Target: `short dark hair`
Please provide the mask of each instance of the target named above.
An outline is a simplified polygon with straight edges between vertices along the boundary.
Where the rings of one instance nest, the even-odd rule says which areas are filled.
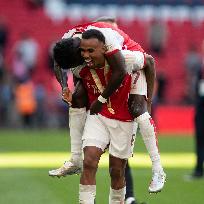
[[[91,30],[88,30],[82,33],[82,39],[88,39],[95,38],[104,43],[105,45],[105,38],[103,34],[103,33],[98,30],[94,29],[89,29]]]
[[[78,66],[79,65],[83,63],[83,58],[81,57],[80,48],[79,50],[80,44],[80,39],[78,38],[66,38],[68,39],[63,39],[57,42],[54,47],[53,50],[53,57],[54,59],[62,69],[67,69]]]
[[[94,21],[97,22],[107,22],[116,23],[116,18],[115,17],[107,16],[103,16],[98,18]]]

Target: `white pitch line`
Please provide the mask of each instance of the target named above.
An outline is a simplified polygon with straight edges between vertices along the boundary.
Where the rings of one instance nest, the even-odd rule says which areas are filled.
[[[60,152],[17,152],[13,153],[0,153],[0,168],[43,168],[58,167],[62,165],[64,161],[70,158],[70,153]],[[173,168],[191,168],[194,166],[195,162],[195,155],[192,153],[162,153],[161,156],[162,163],[164,167]],[[144,153],[136,153],[133,158],[129,158],[130,165],[134,167],[151,167],[151,164],[150,159],[148,155]],[[99,166],[102,167],[108,167],[108,155],[106,152],[101,158]]]

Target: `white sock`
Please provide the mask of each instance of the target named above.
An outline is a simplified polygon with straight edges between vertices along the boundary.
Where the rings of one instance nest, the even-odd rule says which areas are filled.
[[[150,156],[150,158],[152,162],[152,171],[154,172],[158,172],[161,170],[163,170],[161,163],[160,156],[158,148],[158,143],[156,135],[156,128],[153,120],[147,111],[145,113],[136,118],[135,120],[138,124],[140,129],[141,134],[147,150]]]
[[[84,185],[80,184],[79,187],[79,204],[94,204],[94,202],[96,194],[96,185]]]
[[[109,199],[109,204],[123,204],[125,199],[126,189],[126,187],[122,187],[124,188],[117,190],[110,188]]]
[[[71,151],[72,155],[71,156],[71,160],[74,164],[82,166],[82,136],[86,119],[86,108],[71,108],[70,106],[69,113],[69,125],[70,129],[71,147]]]

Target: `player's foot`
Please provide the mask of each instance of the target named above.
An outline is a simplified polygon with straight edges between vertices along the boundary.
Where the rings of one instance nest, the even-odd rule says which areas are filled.
[[[125,200],[125,204],[136,204],[135,198],[133,197],[129,197]]]
[[[63,165],[60,168],[52,170],[49,171],[49,176],[51,176],[55,177],[55,176],[59,177],[63,176],[76,174],[80,174],[82,170],[81,167],[78,166],[74,164],[70,161],[65,161]]]
[[[137,201],[134,197],[128,197],[127,199],[126,197],[125,204],[147,204],[145,202],[141,202]]]
[[[166,180],[166,175],[163,170],[158,172],[153,172],[152,180],[151,180],[148,191],[150,192],[148,193],[157,193],[161,191],[164,186],[164,184]]]

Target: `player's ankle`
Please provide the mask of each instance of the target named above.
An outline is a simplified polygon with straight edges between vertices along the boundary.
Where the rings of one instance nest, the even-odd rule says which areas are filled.
[[[72,154],[72,155],[69,161],[73,163],[74,165],[78,166],[82,166],[83,161],[82,156],[81,154]]]
[[[156,173],[161,172],[163,172],[163,169],[161,165],[153,165],[152,168],[152,172]]]

